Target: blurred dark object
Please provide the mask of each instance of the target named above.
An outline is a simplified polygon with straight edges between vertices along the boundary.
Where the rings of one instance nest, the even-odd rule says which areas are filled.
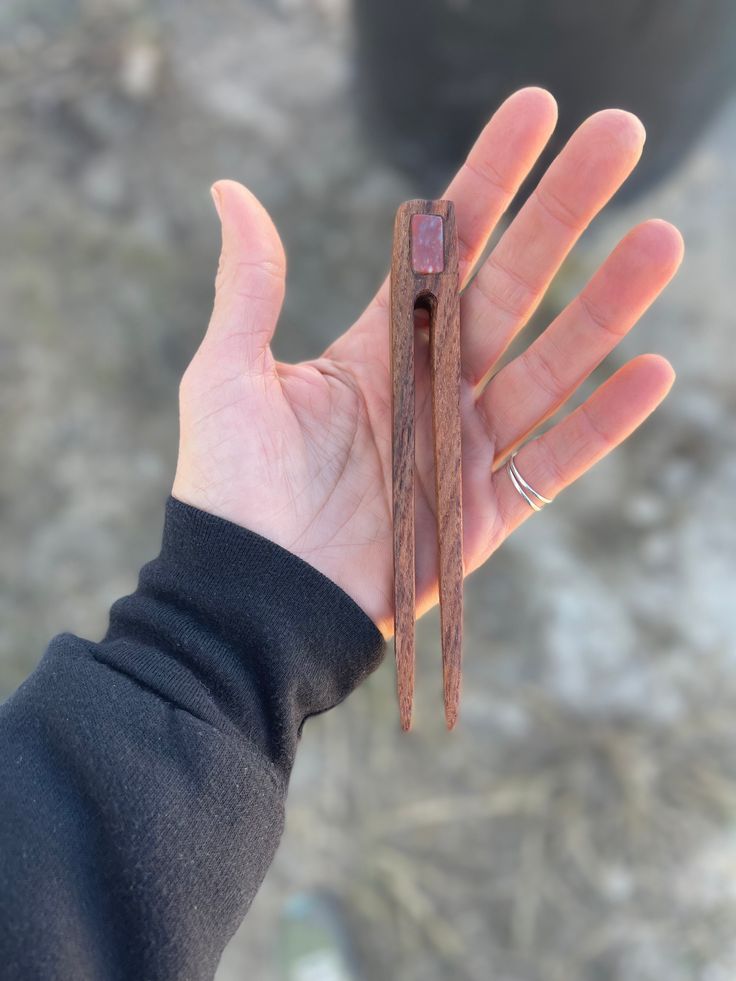
[[[608,105],[628,109],[640,116],[649,134],[644,158],[621,194],[631,196],[665,175],[683,156],[730,92],[736,79],[736,2],[728,0],[621,0],[616,4],[597,4],[582,0],[420,0],[355,0],[355,22],[360,94],[372,133],[377,133],[391,160],[418,182],[417,193],[429,196],[439,193],[494,108],[515,89],[532,83],[548,88],[559,101],[560,122],[541,167],[545,166],[585,116]]]

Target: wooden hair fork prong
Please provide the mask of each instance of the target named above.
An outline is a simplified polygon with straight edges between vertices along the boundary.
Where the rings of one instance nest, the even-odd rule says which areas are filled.
[[[392,477],[395,645],[400,722],[404,731],[411,727],[414,697],[416,594],[415,567],[415,370],[414,347],[415,311],[420,306],[429,313],[430,364],[434,469],[444,706],[447,728],[452,729],[457,721],[461,683],[463,576],[460,390],[460,355],[458,253],[453,202],[445,200],[413,200],[400,205],[395,220],[391,270],[390,317],[392,400]]]

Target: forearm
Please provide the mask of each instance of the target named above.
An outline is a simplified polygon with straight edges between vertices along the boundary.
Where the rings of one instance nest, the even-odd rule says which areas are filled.
[[[343,591],[302,560],[259,536],[172,500],[168,506],[162,554],[142,570],[137,592],[113,605],[107,637],[98,645],[66,634],[54,639],[38,669],[0,711],[2,741],[0,835],[0,951],[12,977],[211,978],[224,946],[246,911],[271,860],[281,834],[285,793],[303,719],[337,704],[379,661],[386,646],[377,628]]]

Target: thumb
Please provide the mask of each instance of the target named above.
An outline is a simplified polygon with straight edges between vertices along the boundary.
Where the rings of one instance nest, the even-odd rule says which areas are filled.
[[[286,263],[283,246],[270,216],[254,195],[236,181],[222,180],[214,184],[211,191],[222,229],[222,246],[215,286],[215,301],[206,339],[207,343],[234,345],[237,357],[246,368],[261,371],[284,300]]]

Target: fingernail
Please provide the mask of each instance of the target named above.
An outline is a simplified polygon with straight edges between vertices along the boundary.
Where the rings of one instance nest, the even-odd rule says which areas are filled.
[[[210,193],[214,203],[214,206],[218,214],[218,218],[222,221],[221,201],[219,192],[214,184],[210,189]]]

